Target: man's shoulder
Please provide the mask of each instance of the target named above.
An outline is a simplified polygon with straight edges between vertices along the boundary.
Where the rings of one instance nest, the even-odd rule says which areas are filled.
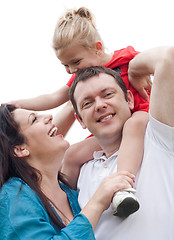
[[[161,122],[156,119],[150,114],[149,115],[149,122],[147,126],[146,133],[146,138],[148,138],[152,140],[155,144],[164,149],[167,151],[174,152],[174,127],[171,127]]]

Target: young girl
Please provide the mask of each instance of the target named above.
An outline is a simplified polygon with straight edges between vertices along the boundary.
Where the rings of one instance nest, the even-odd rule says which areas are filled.
[[[24,99],[11,102],[23,108],[36,110],[44,110],[54,108],[64,103],[69,100],[68,94],[69,88],[75,77],[75,74],[81,69],[91,66],[102,66],[110,68],[120,73],[121,76],[126,85],[127,89],[131,90],[134,96],[135,105],[132,116],[126,123],[123,132],[123,139],[119,153],[117,171],[126,170],[135,175],[137,172],[140,166],[143,154],[143,144],[144,134],[148,118],[149,101],[148,100],[149,96],[145,89],[150,91],[151,83],[148,78],[147,81],[140,91],[141,91],[141,97],[139,94],[130,84],[128,77],[128,67],[129,61],[139,53],[130,46],[121,50],[117,50],[112,54],[105,53],[104,44],[96,28],[93,14],[87,9],[83,7],[77,10],[69,10],[59,19],[55,29],[53,40],[53,47],[58,58],[65,67],[68,74],[73,74],[68,83],[60,89],[51,94],[47,94],[36,97],[37,98]],[[68,164],[77,164],[81,165],[92,158],[92,154],[97,147],[94,137],[87,139],[80,143],[74,145],[74,146],[66,157]],[[131,193],[136,191],[132,189],[128,189],[127,191],[116,193],[116,199],[119,201],[114,201],[113,208],[114,214],[121,216],[126,216],[138,210],[139,204],[137,198]],[[75,173],[69,172],[68,168],[63,170],[71,180],[72,185],[76,187],[77,180],[79,172]],[[124,210],[122,209],[122,205],[126,202]],[[72,111],[69,117],[72,116]]]

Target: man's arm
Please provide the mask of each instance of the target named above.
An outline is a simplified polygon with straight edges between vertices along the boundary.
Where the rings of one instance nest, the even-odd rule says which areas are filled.
[[[151,50],[145,51],[139,54],[130,62],[129,69],[129,77],[130,81],[135,82],[140,82],[150,74],[154,74],[154,78],[152,86],[150,101],[150,111],[152,116],[159,121],[165,124],[174,127],[174,113],[173,109],[174,99],[174,47],[160,47]]]

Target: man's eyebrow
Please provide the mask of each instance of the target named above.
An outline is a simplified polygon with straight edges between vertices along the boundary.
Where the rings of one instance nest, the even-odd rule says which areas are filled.
[[[80,100],[80,105],[82,105],[84,101],[88,100],[92,97],[91,96],[87,96],[83,98]]]
[[[99,94],[101,94],[108,90],[113,89],[111,87],[107,87],[105,88],[100,90]],[[91,93],[90,95],[88,95],[85,97],[81,99],[81,102],[85,100],[91,99],[93,97]]]

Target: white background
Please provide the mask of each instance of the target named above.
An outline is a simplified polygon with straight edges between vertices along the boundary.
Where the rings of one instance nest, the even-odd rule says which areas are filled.
[[[67,74],[57,58],[52,48],[52,37],[56,23],[61,14],[68,8],[78,8],[82,6],[88,7],[95,14],[97,27],[101,35],[108,50],[113,51],[131,45],[138,51],[142,51],[154,47],[164,45],[172,45],[174,42],[174,35],[173,31],[174,27],[173,0],[109,0],[105,1],[93,0],[0,0],[0,103],[16,99],[32,97],[42,94],[52,92],[64,85],[71,76]],[[71,143],[81,140],[89,134],[82,129],[79,124],[75,123],[66,138]],[[53,115],[60,109],[50,110]]]

